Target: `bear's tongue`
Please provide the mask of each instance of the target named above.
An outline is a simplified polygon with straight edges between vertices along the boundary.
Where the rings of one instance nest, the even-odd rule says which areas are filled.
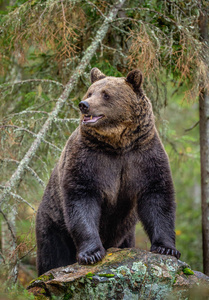
[[[93,115],[89,116],[84,115],[83,122],[86,123],[93,123],[97,121],[99,119],[103,117],[101,116],[91,116]]]

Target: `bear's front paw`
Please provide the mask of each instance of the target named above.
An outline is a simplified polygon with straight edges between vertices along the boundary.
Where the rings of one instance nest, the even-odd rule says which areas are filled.
[[[77,257],[78,261],[78,263],[83,265],[90,264],[94,264],[102,260],[102,259],[105,255],[105,251],[103,247],[98,247],[91,250],[91,249],[84,251],[80,252]]]
[[[156,253],[157,253],[165,255],[169,255],[174,256],[178,259],[180,258],[181,254],[179,251],[174,248],[172,248],[161,246],[152,246],[150,250],[151,252]]]

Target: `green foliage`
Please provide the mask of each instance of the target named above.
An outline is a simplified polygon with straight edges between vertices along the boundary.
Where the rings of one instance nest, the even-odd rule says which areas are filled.
[[[183,97],[181,89],[172,97],[173,90],[170,90],[170,101],[172,101],[169,108],[165,114],[165,118],[169,121],[169,126],[166,137],[164,139],[165,146],[170,159],[176,192],[177,208],[176,230],[177,238],[177,246],[182,254],[181,260],[189,262],[193,269],[202,270],[202,255],[201,246],[202,242],[201,235],[201,210],[200,187],[200,165],[199,142],[199,135],[198,128],[195,128],[190,131],[185,131],[198,121],[198,107],[197,103],[191,104],[187,103],[182,100]]]
[[[27,290],[20,285],[18,284],[13,285],[9,287],[4,284],[0,286],[0,299],[9,300],[26,300],[31,300],[35,299],[35,296],[27,291]]]
[[[123,75],[122,73],[117,70],[116,66],[112,65],[107,59],[105,60],[101,60],[103,61],[97,62],[95,60],[95,67],[99,68],[105,75],[109,76],[122,77]]]

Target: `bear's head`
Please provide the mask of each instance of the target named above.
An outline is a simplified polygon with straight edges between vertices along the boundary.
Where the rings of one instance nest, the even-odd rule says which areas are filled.
[[[107,144],[111,144],[114,148],[123,147],[124,144],[128,145],[135,138],[148,132],[154,126],[154,121],[151,104],[148,98],[143,94],[142,87],[142,73],[138,70],[134,70],[128,73],[127,78],[106,76],[97,68],[93,68],[91,71],[91,80],[92,84],[89,88],[83,99],[79,104],[79,106],[81,113],[81,122],[80,124],[82,132],[93,135],[100,140],[104,140]]]

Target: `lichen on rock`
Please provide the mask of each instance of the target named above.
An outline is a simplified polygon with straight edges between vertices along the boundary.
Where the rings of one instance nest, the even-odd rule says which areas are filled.
[[[30,283],[28,290],[34,294],[37,300],[46,299],[76,299],[88,300],[111,299],[124,299],[122,300],[139,299],[187,299],[191,293],[195,294],[195,292],[201,285],[201,293],[205,291],[209,293],[209,277],[199,272],[194,271],[185,263],[171,256],[160,255],[137,249],[115,249],[111,248],[107,253],[106,257],[100,262],[94,265],[82,266],[76,264],[51,270]]]

